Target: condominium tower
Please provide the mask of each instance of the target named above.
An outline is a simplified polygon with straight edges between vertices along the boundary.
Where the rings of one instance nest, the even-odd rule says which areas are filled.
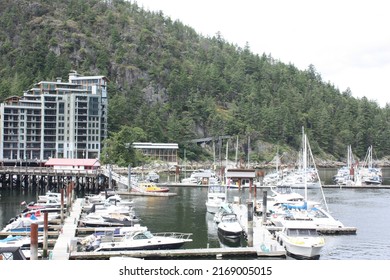
[[[99,158],[103,141],[107,136],[107,113],[108,109],[107,88],[108,79],[103,76],[82,76],[73,70],[69,75],[69,82],[63,82],[58,77],[56,81],[42,81],[19,97],[13,96],[6,99],[0,106],[0,159],[3,164],[25,165],[34,163],[39,164],[45,162],[50,158]]]

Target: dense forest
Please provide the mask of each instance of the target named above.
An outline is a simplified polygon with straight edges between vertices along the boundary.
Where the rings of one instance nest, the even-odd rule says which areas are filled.
[[[292,64],[273,59],[271,54],[253,54],[249,45],[238,46],[225,41],[221,33],[210,38],[199,35],[193,28],[172,20],[161,12],[146,11],[135,2],[114,0],[0,0],[0,102],[10,95],[21,95],[35,83],[42,80],[55,80],[57,76],[66,79],[70,70],[75,70],[84,75],[106,75],[110,81],[109,92],[109,127],[108,152],[111,160],[121,165],[131,164],[136,165],[140,159],[125,143],[140,141],[179,143],[181,158],[185,153],[188,160],[203,160],[211,155],[190,140],[207,137],[232,136],[232,150],[237,136],[239,140],[240,157],[244,157],[250,152],[251,160],[257,162],[269,161],[277,151],[298,150],[301,143],[301,127],[306,129],[313,152],[318,155],[338,160],[345,158],[349,144],[358,158],[363,158],[368,148],[372,144],[376,159],[390,155],[390,103],[384,108],[366,98],[358,99],[353,97],[350,88],[342,92],[330,82],[324,82],[314,65],[308,65],[307,70],[300,70]]]

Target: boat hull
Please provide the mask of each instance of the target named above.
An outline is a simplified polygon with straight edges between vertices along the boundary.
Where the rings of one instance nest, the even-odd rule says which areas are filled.
[[[110,244],[114,246],[110,246],[101,247],[95,250],[95,252],[110,251],[125,251],[146,250],[162,250],[173,249],[177,249],[181,248],[184,244],[186,242],[177,242],[173,243],[169,243],[165,244],[161,243],[160,244],[140,245],[132,245],[134,246],[128,245],[130,246],[115,244]]]
[[[304,232],[307,230],[303,228],[299,229],[291,229],[292,233],[285,233],[290,231],[285,229],[277,236],[277,240],[281,246],[285,247],[286,254],[298,259],[319,259],[321,251],[325,244],[324,238],[319,236],[303,236],[295,235],[299,232]],[[316,231],[315,229],[312,229],[312,233]]]
[[[297,259],[318,259],[320,258],[320,254],[323,246],[297,246],[294,244],[285,244],[286,254],[293,257]]]
[[[233,240],[238,240],[241,238],[243,231],[242,233],[242,228],[241,230],[237,230],[225,228],[224,229],[223,225],[219,224],[218,229],[218,234],[220,234],[223,238]]]

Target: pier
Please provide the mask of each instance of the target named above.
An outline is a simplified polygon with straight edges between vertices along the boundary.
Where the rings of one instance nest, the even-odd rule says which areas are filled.
[[[0,168],[0,188],[15,188],[17,187],[26,189],[29,188],[48,190],[63,188],[65,186],[72,180],[75,184],[75,190],[98,190],[102,187],[108,185],[106,178],[102,177],[104,171],[100,170],[60,170],[47,167],[16,166],[16,167],[4,166]]]

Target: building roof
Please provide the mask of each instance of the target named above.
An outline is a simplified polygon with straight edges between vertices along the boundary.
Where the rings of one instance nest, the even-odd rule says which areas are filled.
[[[142,142],[135,142],[132,144],[134,148],[139,149],[177,149],[179,148],[177,143],[160,143]]]
[[[254,178],[256,177],[256,173],[254,169],[230,169],[226,170],[226,177],[231,178]]]
[[[89,166],[100,167],[100,163],[98,159],[76,159],[58,158],[50,158],[45,164],[45,166]]]

